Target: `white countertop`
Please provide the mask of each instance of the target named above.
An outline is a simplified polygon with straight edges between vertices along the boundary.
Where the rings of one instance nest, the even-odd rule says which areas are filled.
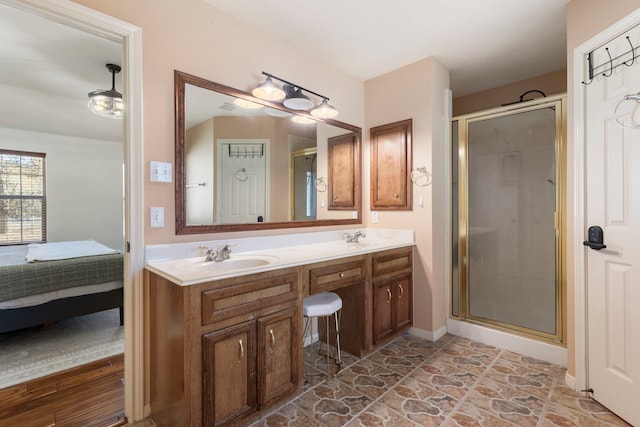
[[[144,248],[147,261],[146,268],[164,278],[182,286],[186,286],[205,282],[278,269],[375,252],[414,245],[414,233],[410,230],[361,229],[291,234],[285,235],[198,242],[166,245],[154,245]],[[227,244],[233,244],[230,260],[216,262],[205,262],[206,253],[200,246],[217,248]],[[360,239],[359,243],[345,243],[344,233],[352,234],[359,230],[363,231],[367,236]],[[254,262],[259,265],[245,267]]]

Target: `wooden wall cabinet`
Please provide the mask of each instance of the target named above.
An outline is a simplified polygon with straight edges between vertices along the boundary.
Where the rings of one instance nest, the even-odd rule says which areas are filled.
[[[375,127],[370,129],[371,163],[371,210],[412,210],[412,189],[411,182],[412,152],[412,119]]]
[[[372,342],[374,346],[379,345],[395,337],[412,325],[413,292],[412,273],[412,250],[403,249],[378,255],[374,254],[372,258],[373,302],[373,317]]]
[[[360,207],[361,193],[360,154],[360,147],[359,140],[355,133],[349,133],[344,135],[328,138],[328,210],[358,210]]]

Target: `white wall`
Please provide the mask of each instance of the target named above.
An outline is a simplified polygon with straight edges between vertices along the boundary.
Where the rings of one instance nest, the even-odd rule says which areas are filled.
[[[61,135],[40,133],[4,128],[0,128],[0,137],[3,149],[46,153],[47,232],[47,238],[49,242],[92,239],[119,250],[123,250],[123,143],[83,139]]]

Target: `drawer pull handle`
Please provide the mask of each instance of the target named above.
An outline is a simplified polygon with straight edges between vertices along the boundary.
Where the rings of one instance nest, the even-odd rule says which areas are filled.
[[[403,294],[404,294],[404,290],[401,283],[398,284],[398,285],[400,292],[399,298],[402,298]]]
[[[344,273],[340,273],[339,276],[340,278],[344,278]]]
[[[271,352],[273,352],[275,347],[275,336],[272,328],[269,330],[271,342]]]
[[[240,362],[243,360],[244,356],[244,348],[242,339],[240,339],[239,342],[239,348],[240,352],[239,353],[239,357],[238,362]]]
[[[386,289],[388,296],[387,304],[388,303],[390,303],[392,298],[392,294],[390,289],[388,288]]]

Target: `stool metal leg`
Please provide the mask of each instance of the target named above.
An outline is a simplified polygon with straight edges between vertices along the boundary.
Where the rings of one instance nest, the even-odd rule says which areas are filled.
[[[337,355],[336,362],[338,366],[339,371],[342,365],[341,355],[340,336],[339,327],[341,310],[339,310],[334,313],[335,321],[336,335],[336,339]]]

